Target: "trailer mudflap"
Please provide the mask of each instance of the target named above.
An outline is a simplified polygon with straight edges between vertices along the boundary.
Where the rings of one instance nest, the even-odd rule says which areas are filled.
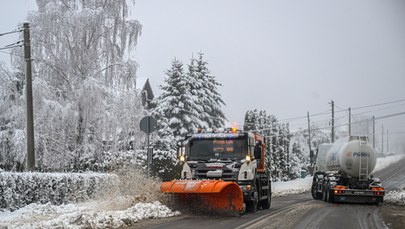
[[[238,184],[234,182],[225,181],[221,180],[175,180],[167,182],[163,182],[161,186],[161,192],[166,193],[174,194],[182,200],[187,202],[197,200],[201,207],[210,208],[218,210],[243,211],[243,196],[242,191]]]

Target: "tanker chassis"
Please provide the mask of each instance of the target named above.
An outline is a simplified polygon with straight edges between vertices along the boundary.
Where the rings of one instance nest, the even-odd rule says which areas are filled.
[[[350,136],[339,141],[333,144],[322,144],[317,148],[316,161],[311,192],[314,199],[322,199],[329,202],[364,203],[372,203],[377,204],[382,203],[385,192],[380,180],[372,176],[371,173],[374,169],[376,164],[376,155],[374,150],[368,143],[367,137],[357,136]]]

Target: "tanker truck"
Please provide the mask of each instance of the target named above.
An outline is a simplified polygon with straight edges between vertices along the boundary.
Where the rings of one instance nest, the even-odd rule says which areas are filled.
[[[312,187],[311,188],[311,193],[314,199],[322,199],[329,202],[364,203],[372,203],[377,204],[382,203],[385,192],[380,179],[374,177],[370,174],[374,169],[376,165],[376,154],[374,150],[368,142],[368,138],[364,136],[350,136],[338,140],[335,144],[319,144],[316,155],[316,162],[314,170]]]
[[[254,132],[240,131],[234,128],[226,130],[218,131],[207,130],[203,132],[200,128],[197,133],[186,136],[185,140],[179,144],[178,151],[178,157],[183,165],[180,179],[161,183],[161,192],[166,193],[173,194],[180,203],[188,206],[192,205],[196,206],[200,209],[210,209],[210,210],[242,213],[246,211],[252,212],[256,212],[259,208],[266,209],[270,208],[271,202],[271,184],[268,165],[265,164],[266,150],[266,143],[264,137]]]

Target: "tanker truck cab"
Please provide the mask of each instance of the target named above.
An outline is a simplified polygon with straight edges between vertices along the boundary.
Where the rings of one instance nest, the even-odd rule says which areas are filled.
[[[374,151],[368,142],[367,137],[361,136],[352,136],[341,139],[333,144],[321,144],[318,149],[318,156],[315,167],[314,176],[311,192],[314,199],[322,199],[329,202],[371,203],[382,203],[385,192],[380,180],[372,176],[371,173],[375,167],[376,163],[376,156]]]
[[[265,138],[253,132],[239,131],[233,129],[219,132],[203,131],[187,136],[183,142],[178,145],[178,159],[184,164],[181,173],[181,180],[185,182],[189,180],[193,181],[214,180],[229,182],[233,182],[238,185],[243,197],[244,208],[249,211],[254,212],[259,208],[268,209],[271,204],[271,184],[269,174],[268,166],[265,166],[266,148]]]

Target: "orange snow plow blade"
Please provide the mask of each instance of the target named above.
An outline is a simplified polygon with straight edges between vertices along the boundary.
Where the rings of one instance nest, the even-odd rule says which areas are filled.
[[[175,181],[163,182],[161,186],[161,192],[175,194],[180,197],[180,199],[186,200],[200,199],[200,207],[210,208],[218,210],[243,211],[243,195],[239,185],[234,182],[229,182],[221,180],[173,180]]]

